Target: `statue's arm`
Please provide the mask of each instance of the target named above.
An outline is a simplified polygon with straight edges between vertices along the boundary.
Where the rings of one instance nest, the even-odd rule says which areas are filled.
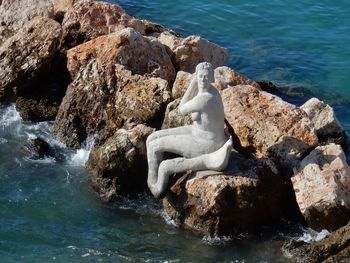
[[[194,73],[190,84],[185,93],[183,97],[180,102],[179,107],[180,107],[195,97],[198,92],[197,80],[196,73]]]
[[[188,113],[196,112],[200,112],[203,110],[207,103],[208,99],[202,94],[200,94],[198,95],[189,101],[184,104],[179,106],[179,109],[180,113],[184,115]]]

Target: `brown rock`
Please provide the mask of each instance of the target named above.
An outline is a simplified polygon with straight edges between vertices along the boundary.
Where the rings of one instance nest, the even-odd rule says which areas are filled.
[[[133,29],[143,35],[147,35],[156,32],[160,32],[165,29],[161,26],[145,20],[140,20],[130,16],[118,5],[104,2],[92,1],[79,1],[74,4],[72,8],[67,11],[62,24],[63,30],[63,38],[62,45],[66,48],[70,48],[78,45],[98,37],[104,35],[119,31],[128,27],[135,28]]]
[[[173,60],[173,62],[177,71],[181,70],[192,73],[195,72],[195,68],[198,63],[206,61],[211,63],[214,68],[220,66],[224,65],[227,58],[228,54],[227,50],[198,36],[189,36],[185,38],[182,38],[173,34],[172,32],[164,31],[157,37],[158,41],[168,47]]]
[[[176,73],[169,57],[164,47],[155,41],[152,41],[144,37],[131,28],[127,28],[115,33],[99,37],[69,50],[68,49],[67,56],[68,59],[67,66],[73,80],[80,69],[85,67],[91,59],[97,59],[104,64],[115,63],[123,65],[134,74],[144,75],[151,77],[159,77],[164,79],[171,83],[174,81]]]
[[[3,1],[0,7],[0,25],[4,26],[12,26],[15,31],[19,29],[26,24],[36,16],[41,16],[47,18],[54,18],[53,5],[50,0],[3,0]]]
[[[350,224],[345,226],[332,233],[325,239],[318,242],[310,243],[306,243],[302,241],[297,241],[293,240],[289,241],[284,245],[282,249],[283,253],[288,260],[288,262],[309,263],[348,263],[350,256]]]
[[[9,38],[14,35],[15,32],[13,30],[11,26],[1,26],[0,24],[0,46],[1,46],[3,42]]]
[[[49,70],[52,61],[58,47],[61,34],[61,29],[59,24],[55,21],[48,18],[39,17],[35,17],[13,36],[5,41],[0,47],[0,100],[6,97],[19,95],[25,89],[30,86],[37,85],[40,80],[45,77]]]
[[[260,88],[259,84],[243,75],[240,74],[234,70],[228,67],[224,66],[215,69],[215,85],[218,90],[223,90],[229,87],[231,87],[239,85],[250,85],[260,89]]]
[[[288,166],[292,165],[294,161],[300,159],[311,149],[317,145],[318,141],[315,133],[309,119],[304,111],[295,106],[284,101],[278,97],[262,91],[255,87],[246,85],[241,85],[223,90],[222,95],[226,118],[232,128],[239,139],[241,147],[254,156],[258,158],[267,156],[274,157],[278,163]]]
[[[289,213],[288,209],[294,210],[291,185],[283,181],[278,172],[273,162],[268,159],[261,159],[258,161],[248,160],[243,158],[236,153],[234,153],[230,161],[227,171],[223,172],[205,171],[193,173],[188,173],[177,180],[171,188],[163,202],[165,210],[171,218],[176,220],[182,226],[209,235],[225,235],[244,231],[255,231],[264,225],[270,225],[276,223],[284,216]]]
[[[300,108],[306,112],[314,126],[316,130],[318,138],[322,142],[335,142],[341,144],[345,139],[345,133],[341,125],[337,119],[335,115],[334,110],[327,104],[321,101],[316,98],[312,98],[305,103]]]
[[[193,76],[193,74],[183,71],[178,71],[176,77],[175,81],[173,85],[172,92],[172,96],[174,99],[181,98],[182,98],[185,93],[185,92],[189,86]]]
[[[178,107],[180,103],[181,99],[179,98],[168,104],[166,110],[165,115],[162,126],[161,128],[164,129],[173,128],[186,125],[190,125],[193,122],[190,114],[183,115],[179,113]]]
[[[77,78],[68,86],[67,92],[60,106],[59,111],[54,124],[54,133],[56,137],[71,147],[79,148],[88,135],[97,135],[98,139],[102,141],[114,134],[115,131],[129,123],[152,125],[162,112],[163,108],[170,98],[170,92],[167,82],[163,79],[133,74],[122,66],[117,64],[107,64],[97,61],[91,60],[89,64],[77,74]]]
[[[325,146],[319,146],[306,157],[302,160],[300,168],[296,174],[292,179],[293,185],[296,195],[297,202],[304,217],[309,226],[317,230],[325,229],[332,230],[336,229],[346,224],[350,219],[350,169],[346,161],[346,158],[340,146],[335,144],[330,144]]]
[[[115,200],[118,196],[139,193],[143,192],[146,188],[147,184],[147,156],[145,143],[148,135],[152,133],[154,129],[148,127],[140,124],[129,130],[120,129],[103,144],[99,146],[95,146],[91,152],[87,164],[87,168],[92,171],[92,175],[91,182],[93,187],[104,201],[109,202]]]
[[[52,1],[54,8],[54,12],[56,13],[61,12],[65,12],[72,7],[73,3],[77,0],[52,0]]]

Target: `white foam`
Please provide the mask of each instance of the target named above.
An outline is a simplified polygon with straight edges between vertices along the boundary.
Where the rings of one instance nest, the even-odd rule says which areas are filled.
[[[4,144],[8,142],[5,138],[0,138],[0,144]]]
[[[167,212],[163,210],[160,215],[161,215],[162,219],[163,218],[167,225],[174,226],[174,227],[178,227],[180,225],[176,222],[177,221],[173,219],[166,213]]]
[[[303,241],[307,243],[320,241],[327,237],[330,233],[328,230],[324,229],[322,231],[318,232],[310,228],[306,228],[308,229],[305,229],[301,237],[297,238],[298,241]]]
[[[228,236],[205,236],[202,238],[202,242],[207,245],[213,246],[214,245],[222,245],[227,243],[231,241],[232,239],[232,237]]]
[[[94,144],[95,138],[94,136],[91,136],[87,138],[87,139],[83,144],[82,148],[77,150],[70,158],[69,164],[75,166],[84,166],[89,157],[90,152]]]
[[[15,107],[15,104],[11,104],[11,105],[5,108],[2,108],[0,111],[0,126],[3,130],[4,129],[14,124],[14,123],[18,123],[22,121],[22,119],[17,111]]]

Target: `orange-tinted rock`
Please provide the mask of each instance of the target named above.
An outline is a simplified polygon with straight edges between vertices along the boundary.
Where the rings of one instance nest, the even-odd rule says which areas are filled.
[[[318,144],[318,140],[311,123],[308,117],[304,111],[293,105],[284,101],[278,97],[262,91],[255,87],[247,85],[241,85],[226,89],[221,93],[224,105],[225,113],[227,121],[231,125],[239,139],[241,147],[257,158],[264,157],[274,157],[280,164],[287,165],[292,165],[294,161],[303,157],[307,152]]]
[[[159,78],[134,74],[120,65],[111,63],[107,64],[95,60],[91,60],[88,65],[81,69],[77,75],[76,79],[69,85],[67,92],[60,106],[58,114],[55,121],[54,130],[56,137],[71,147],[79,148],[82,142],[90,135],[95,135],[99,141],[103,141],[112,136],[117,129],[121,128],[130,123],[139,124],[153,125],[153,121],[159,117],[165,105],[170,100],[170,92],[167,81]]]
[[[164,47],[160,44],[158,42],[147,39],[131,28],[126,28],[119,32],[99,37],[69,50],[67,52],[67,66],[73,80],[81,68],[83,68],[93,59],[98,59],[101,63],[106,64],[114,63],[123,65],[134,74],[144,75],[148,77],[159,77],[166,80],[170,83],[174,81],[176,73],[169,57]]]
[[[346,161],[345,155],[341,147],[335,144],[330,144],[325,146],[319,146],[303,159],[301,163],[300,168],[292,179],[293,185],[296,195],[297,202],[304,217],[309,226],[318,230],[324,229],[333,230],[345,225],[350,219],[350,169]]]

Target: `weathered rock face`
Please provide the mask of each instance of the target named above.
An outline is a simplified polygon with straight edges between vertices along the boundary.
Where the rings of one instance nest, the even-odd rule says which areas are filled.
[[[123,65],[134,74],[138,74],[153,77],[159,77],[164,79],[171,83],[174,81],[176,74],[175,70],[167,53],[164,47],[155,41],[152,41],[144,37],[131,28],[127,28],[118,32],[104,36],[99,37],[88,42],[71,49],[67,53],[67,66],[73,80],[80,69],[85,67],[91,59],[97,59],[105,64],[114,63]]]
[[[3,0],[3,1],[0,7],[0,25],[12,26],[16,31],[26,24],[36,16],[40,16],[48,18],[54,18],[53,3],[49,0]]]
[[[61,12],[65,12],[70,8],[71,8],[73,4],[76,0],[51,0],[53,4],[54,8],[54,12],[56,13]]]
[[[14,32],[11,26],[1,26],[0,24],[0,47],[4,41],[14,35]]]
[[[59,111],[54,124],[54,133],[56,137],[71,147],[78,148],[88,135],[97,135],[98,139],[102,141],[114,134],[115,131],[129,123],[141,124],[142,123],[153,125],[152,123],[161,113],[166,104],[170,98],[170,93],[167,81],[159,78],[154,78],[133,74],[122,66],[117,64],[102,64],[101,62],[92,60],[86,67],[79,72],[76,78],[69,86],[65,96],[60,106]]]
[[[174,64],[177,71],[184,71],[192,73],[195,72],[195,68],[198,63],[206,61],[211,63],[214,68],[224,65],[227,58],[228,54],[227,50],[198,36],[191,36],[184,38],[178,37],[170,32],[166,31],[163,32],[157,37],[158,41],[168,47]]]
[[[295,106],[284,101],[278,97],[262,91],[255,87],[246,85],[242,85],[226,89],[221,93],[222,97],[227,121],[231,125],[239,139],[242,148],[254,156],[259,158],[268,156],[276,158],[276,161],[285,166],[290,166],[294,160],[300,159],[311,149],[317,145],[318,141],[315,133],[309,119],[304,111]]]
[[[61,35],[61,27],[57,22],[48,18],[36,17],[18,31],[15,35],[5,41],[0,47],[0,57],[2,58],[0,61],[0,100],[7,97],[20,95],[24,90],[30,86],[36,85],[39,80],[44,78],[48,72],[52,61],[59,44],[59,40]]]
[[[293,185],[296,195],[297,202],[304,217],[309,226],[317,230],[325,229],[332,230],[336,229],[346,224],[350,219],[350,169],[346,162],[346,158],[340,146],[335,144],[331,144],[324,146],[319,146],[306,157],[302,160],[300,169],[292,179]]]
[[[228,67],[224,66],[215,69],[215,87],[219,90],[223,90],[229,87],[233,87],[239,85],[249,85],[257,88],[260,89],[260,88],[259,84],[243,75],[240,74],[234,70]]]
[[[129,27],[133,28],[142,35],[147,35],[156,32],[161,32],[164,27],[157,25],[145,20],[140,20],[130,16],[118,5],[104,2],[90,1],[79,1],[74,4],[72,8],[67,11],[62,24],[63,30],[63,37],[62,46],[66,48],[73,47],[98,37],[104,35],[119,31],[125,28]]]
[[[230,161],[229,166],[226,172],[203,171],[185,175],[175,182],[163,202],[164,207],[169,216],[174,219],[181,225],[208,235],[224,235],[244,231],[252,231],[256,230],[263,225],[270,225],[277,222],[284,216],[289,213],[286,209],[297,209],[292,200],[291,185],[282,180],[273,162],[268,159],[262,159],[258,161],[247,160],[235,153]]]
[[[182,98],[190,84],[193,76],[193,74],[183,71],[178,71],[176,77],[175,81],[172,88],[172,96],[174,99],[181,98]]]
[[[345,138],[345,134],[343,129],[336,117],[334,111],[330,106],[316,98],[312,98],[305,103],[300,108],[306,112],[315,127],[318,137],[321,142],[333,142],[342,143]]]
[[[350,254],[350,223],[334,232],[328,237],[322,241],[311,243],[306,243],[302,241],[298,241],[292,240],[285,244],[282,250],[286,258],[288,258],[288,262],[308,263],[333,262],[341,263],[345,263],[349,262]]]
[[[87,164],[87,168],[92,171],[92,175],[91,180],[93,188],[97,191],[102,199],[107,202],[115,200],[118,196],[143,192],[146,188],[147,184],[147,156],[145,143],[148,135],[152,133],[154,129],[140,124],[129,130],[120,129],[102,145],[96,146],[91,151]]]
[[[183,115],[179,113],[178,107],[180,103],[181,99],[179,98],[168,104],[165,112],[165,116],[161,128],[164,129],[173,128],[192,124],[192,119],[190,114]]]

